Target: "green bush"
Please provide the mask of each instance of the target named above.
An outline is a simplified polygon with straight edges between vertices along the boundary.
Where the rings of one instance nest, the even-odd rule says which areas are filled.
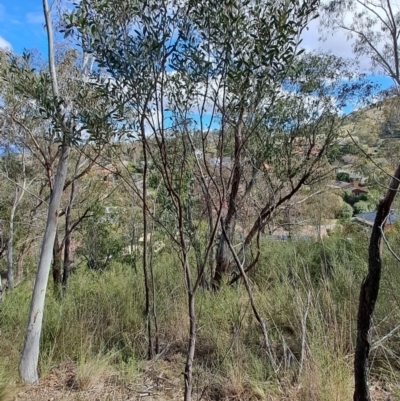
[[[92,214],[89,218],[84,221],[80,228],[82,238],[81,245],[77,250],[78,256],[85,260],[88,268],[94,270],[104,270],[110,265],[111,261],[122,261],[124,244],[122,233],[120,231],[120,218],[118,208],[111,208],[103,207],[99,205],[93,209]]]
[[[344,203],[340,208],[336,216],[337,218],[342,219],[350,219],[353,215],[353,208],[348,203]]]
[[[346,189],[342,191],[342,195],[344,202],[345,202],[351,205],[354,203],[354,196],[351,190],[350,189]]]
[[[364,213],[369,211],[373,208],[371,206],[368,202],[361,200],[360,200],[353,205],[354,213],[357,214]]]
[[[337,173],[336,178],[339,181],[350,182],[350,174],[346,172],[342,172],[344,171]]]

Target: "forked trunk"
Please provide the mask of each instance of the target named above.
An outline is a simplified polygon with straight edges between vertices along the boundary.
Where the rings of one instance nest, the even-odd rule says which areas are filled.
[[[232,182],[229,197],[228,208],[226,217],[224,221],[221,220],[221,225],[224,225],[223,229],[229,238],[225,239],[223,234],[221,236],[216,257],[216,267],[214,279],[214,288],[218,288],[220,285],[223,277],[229,271],[230,261],[230,254],[227,240],[231,241],[234,230],[233,229],[234,226],[238,208],[240,182],[242,174],[242,168],[241,155],[243,148],[243,121],[242,119],[244,111],[243,109],[242,111],[235,129],[235,147],[234,164],[232,174]]]
[[[222,280],[223,276],[227,274],[229,270],[230,260],[229,256],[230,254],[228,245],[225,237],[221,234],[220,240],[217,251],[216,260],[216,266],[214,278],[214,288],[217,289],[220,287]],[[229,232],[229,228],[225,231]]]

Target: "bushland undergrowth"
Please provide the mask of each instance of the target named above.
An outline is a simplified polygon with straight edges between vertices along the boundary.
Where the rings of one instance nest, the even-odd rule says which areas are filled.
[[[352,393],[352,369],[359,287],[366,270],[368,233],[351,227],[320,242],[263,242],[259,264],[249,275],[257,308],[266,323],[276,369],[267,356],[262,334],[250,308],[247,294],[240,282],[230,287],[225,285],[218,291],[201,290],[197,296],[198,333],[194,374],[197,397],[207,399],[282,399],[309,400],[350,400]],[[75,362],[81,383],[88,383],[105,369],[117,370],[127,381],[135,381],[135,374],[146,364],[147,346],[143,280],[140,268],[136,272],[128,265],[114,263],[103,272],[90,271],[82,266],[71,276],[67,293],[61,301],[48,292],[41,343],[40,371],[43,378],[54,366],[69,361]],[[160,344],[160,353],[155,360],[168,367],[169,376],[181,377],[188,333],[187,300],[179,262],[167,248],[155,256],[154,269]],[[375,381],[383,382],[393,395],[400,389],[399,334],[396,329],[400,321],[398,289],[400,285],[399,263],[385,251],[385,269],[374,321],[371,374]],[[22,284],[6,297],[0,308],[1,341],[3,351],[0,358],[0,366],[7,378],[3,382],[16,380],[18,362],[22,345],[31,288],[29,284]],[[395,244],[398,234],[390,233]]]

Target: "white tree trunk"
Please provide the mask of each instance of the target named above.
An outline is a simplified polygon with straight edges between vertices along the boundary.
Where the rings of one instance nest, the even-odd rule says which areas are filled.
[[[51,264],[55,237],[57,228],[58,218],[58,212],[66,178],[70,148],[67,138],[71,133],[64,119],[64,112],[62,104],[59,101],[59,91],[58,87],[54,53],[52,25],[51,20],[51,10],[48,6],[47,0],[43,0],[43,6],[48,42],[49,67],[53,94],[56,102],[58,122],[61,126],[63,137],[63,143],[60,149],[59,161],[56,175],[48,209],[48,214],[37,271],[35,283],[31,301],[30,308],[23,349],[19,365],[19,370],[22,380],[29,383],[35,383],[38,379],[38,375],[37,368],[39,356],[39,347],[43,316],[46,291]]]
[[[62,145],[60,152],[60,157],[53,190],[50,200],[46,226],[38,265],[36,278],[32,297],[30,307],[28,322],[25,334],[25,339],[21,359],[19,365],[19,370],[22,380],[29,383],[35,383],[38,379],[38,374],[37,369],[39,354],[39,344],[41,332],[46,290],[51,264],[53,247],[57,228],[58,215],[58,211],[65,181],[67,172],[67,168],[70,149],[69,145]]]

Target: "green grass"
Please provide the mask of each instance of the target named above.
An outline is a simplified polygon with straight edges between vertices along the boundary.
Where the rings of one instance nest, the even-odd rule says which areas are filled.
[[[194,370],[195,390],[212,399],[282,399],[286,397],[299,400],[343,400],[352,398],[352,355],[354,348],[358,294],[361,281],[367,270],[366,260],[368,238],[365,233],[351,230],[326,239],[322,243],[302,242],[263,242],[259,264],[249,275],[257,308],[266,323],[276,371],[267,355],[263,335],[253,314],[243,285],[224,286],[217,292],[199,289],[196,299],[198,326]],[[140,267],[136,273],[131,267],[115,263],[105,272],[95,272],[80,268],[71,278],[66,296],[61,300],[55,298],[52,291],[48,291],[41,342],[40,368],[41,376],[46,376],[54,366],[70,361],[74,362],[81,384],[89,388],[94,379],[109,369],[116,370],[128,380],[134,380],[135,374],[146,364],[147,340],[143,275]],[[154,280],[161,355],[156,360],[167,370],[170,377],[181,378],[188,336],[187,302],[182,270],[178,259],[172,252],[162,251],[154,260]],[[3,352],[0,358],[0,367],[15,379],[29,304],[31,284],[25,283],[7,295],[0,307],[0,321]],[[381,338],[400,323],[398,289],[400,285],[399,264],[385,251],[385,268],[374,321],[373,342]],[[372,374],[392,383],[398,383],[400,345],[398,332],[373,351]]]

